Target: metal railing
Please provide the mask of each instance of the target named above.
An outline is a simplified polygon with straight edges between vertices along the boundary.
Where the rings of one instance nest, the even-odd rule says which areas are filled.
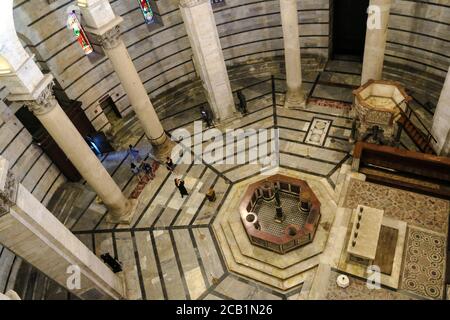
[[[435,144],[437,142],[436,138],[433,136],[431,132],[423,122],[417,113],[410,107],[408,103],[406,103],[406,110],[404,111],[400,108],[399,108],[401,112],[410,122],[414,124],[412,121],[412,116],[415,116],[418,121],[425,130],[427,132],[425,133],[420,129],[416,127],[425,137],[428,144],[431,148],[431,140],[434,140]]]

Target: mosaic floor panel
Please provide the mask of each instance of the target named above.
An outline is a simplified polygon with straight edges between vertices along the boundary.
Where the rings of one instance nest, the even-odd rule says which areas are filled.
[[[280,192],[281,205],[286,218],[281,224],[274,221],[275,211],[275,200],[267,202],[261,199],[256,203],[254,210],[257,213],[261,227],[261,230],[266,231],[275,236],[282,236],[285,234],[285,230],[288,225],[293,224],[303,227],[307,218],[308,213],[305,213],[299,210],[298,206],[299,202],[298,196],[293,195],[282,192]]]
[[[305,143],[321,146],[323,146],[325,140],[327,136],[329,128],[330,128],[332,121],[324,119],[316,118],[314,117],[309,128],[307,135],[305,139]]]
[[[358,204],[364,205],[385,210],[385,214],[396,218],[405,222],[441,233],[446,233],[447,229],[449,209],[449,201],[415,193],[392,188],[359,180],[351,180],[344,206],[350,208],[356,208]]]
[[[442,298],[444,291],[445,261],[445,237],[428,232],[415,228],[409,228],[408,232],[405,257],[403,269],[401,285],[402,289],[409,291],[413,293],[427,298],[436,299]]]

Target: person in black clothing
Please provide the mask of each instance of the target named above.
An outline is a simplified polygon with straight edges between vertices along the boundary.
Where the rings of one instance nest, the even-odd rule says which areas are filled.
[[[247,110],[247,104],[245,95],[242,92],[242,90],[238,90],[237,92],[237,96],[239,100],[239,106],[240,112],[244,115],[246,115],[248,113]]]
[[[177,177],[174,181],[176,186],[179,190],[182,197],[182,199],[185,195],[189,195],[184,185],[184,180],[182,180],[178,178]]]
[[[166,157],[166,168],[171,172],[173,172],[175,167],[175,166],[172,159],[170,157]]]
[[[212,121],[210,116],[203,106],[202,106],[200,111],[201,113],[202,120],[206,122],[208,128],[212,126]]]

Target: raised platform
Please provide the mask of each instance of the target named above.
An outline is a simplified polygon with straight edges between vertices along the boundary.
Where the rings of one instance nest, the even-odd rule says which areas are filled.
[[[324,203],[321,207],[321,219],[314,238],[312,242],[285,254],[279,254],[252,244],[240,219],[238,209],[242,196],[248,185],[258,181],[262,177],[255,177],[234,185],[219,213],[213,227],[229,270],[236,273],[271,286],[282,291],[289,290],[302,284],[307,279],[313,277],[322,257],[321,256],[327,244],[330,230],[334,217],[337,208],[333,200],[333,192],[330,186],[321,178],[285,169],[279,169],[278,173],[305,180],[320,201]]]

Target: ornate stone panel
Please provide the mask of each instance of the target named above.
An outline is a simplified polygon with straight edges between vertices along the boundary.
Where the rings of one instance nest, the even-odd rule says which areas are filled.
[[[441,299],[444,293],[445,263],[445,237],[416,228],[409,228],[406,247],[406,253],[404,263],[402,278],[402,288],[415,294],[428,298],[437,299]]]

